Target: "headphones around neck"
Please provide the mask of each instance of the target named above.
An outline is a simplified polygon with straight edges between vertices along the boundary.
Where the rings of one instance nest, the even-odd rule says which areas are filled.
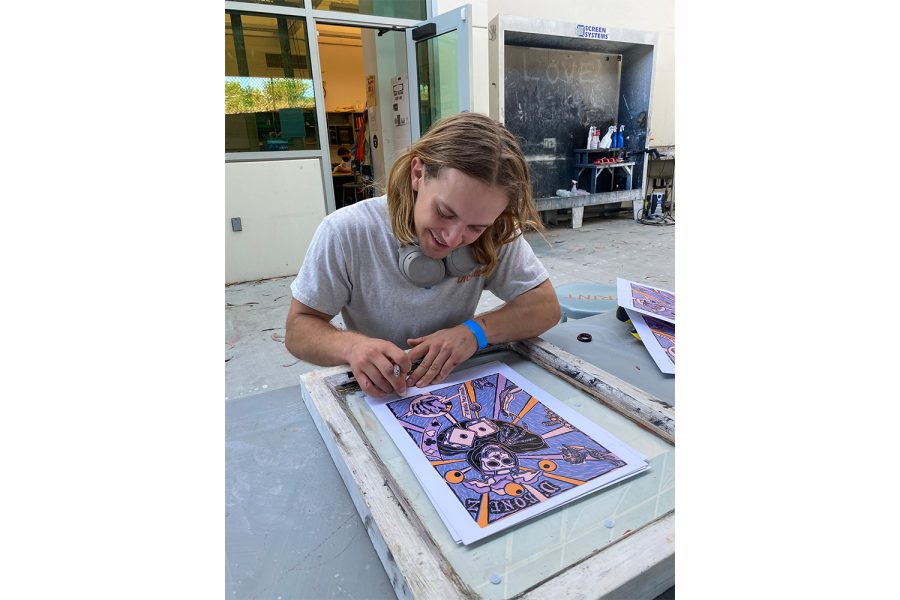
[[[410,245],[399,248],[399,263],[400,271],[407,280],[417,286],[427,288],[439,283],[446,277],[459,277],[470,274],[478,265],[469,246],[464,246],[455,250],[442,260],[433,259],[423,253],[418,245]]]

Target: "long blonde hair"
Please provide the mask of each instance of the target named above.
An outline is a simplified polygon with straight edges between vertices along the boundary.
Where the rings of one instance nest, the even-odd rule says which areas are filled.
[[[533,201],[529,173],[523,153],[516,139],[503,125],[484,115],[477,113],[459,113],[439,121],[423,136],[397,157],[390,172],[387,184],[387,203],[393,231],[400,243],[409,244],[416,242],[414,215],[415,194],[411,181],[411,165],[413,157],[419,157],[424,164],[425,177],[438,177],[442,169],[453,168],[490,186],[504,190],[509,201],[501,215],[471,245],[474,257],[482,267],[482,275],[489,276],[497,266],[499,247],[513,241],[528,229],[542,230],[543,226]]]

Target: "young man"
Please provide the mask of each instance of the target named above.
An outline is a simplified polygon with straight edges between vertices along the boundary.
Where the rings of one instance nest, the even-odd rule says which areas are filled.
[[[286,347],[295,357],[320,365],[349,364],[363,391],[373,396],[403,392],[408,385],[423,386],[443,381],[457,366],[487,344],[536,337],[560,321],[560,308],[548,274],[522,236],[523,229],[543,227],[533,203],[527,165],[515,137],[500,124],[478,113],[462,113],[442,120],[396,159],[390,174],[386,196],[363,201],[328,215],[318,228],[299,273],[291,286],[293,298],[286,324]],[[507,302],[500,309],[472,318],[484,288]],[[348,330],[338,330],[328,322],[340,311]],[[422,361],[413,371],[412,363]]]

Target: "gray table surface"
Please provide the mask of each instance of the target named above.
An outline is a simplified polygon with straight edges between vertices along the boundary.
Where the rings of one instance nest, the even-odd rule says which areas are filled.
[[[615,315],[615,311],[562,323],[541,335],[543,339],[675,406],[675,376],[662,373],[657,366],[641,341],[631,335],[630,326],[618,320]],[[588,333],[593,337],[591,342],[580,342],[575,338],[581,333]]]
[[[226,598],[269,598],[277,600],[359,599],[393,599],[394,592],[344,485],[303,402],[299,385],[226,402],[226,495],[225,502]],[[611,312],[558,325],[540,337],[674,405],[674,377],[662,374],[641,344]],[[574,339],[580,333],[590,333],[594,339],[587,344]]]
[[[306,599],[393,599],[395,595],[346,489],[302,400],[299,385],[226,402],[226,491],[225,512],[226,598]]]

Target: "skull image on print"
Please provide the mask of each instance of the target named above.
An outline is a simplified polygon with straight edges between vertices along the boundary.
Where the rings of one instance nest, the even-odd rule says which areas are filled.
[[[489,444],[481,448],[481,452],[478,460],[480,464],[474,467],[485,476],[493,476],[506,475],[512,473],[518,473],[518,462],[515,455],[508,449],[501,445],[493,444]]]

